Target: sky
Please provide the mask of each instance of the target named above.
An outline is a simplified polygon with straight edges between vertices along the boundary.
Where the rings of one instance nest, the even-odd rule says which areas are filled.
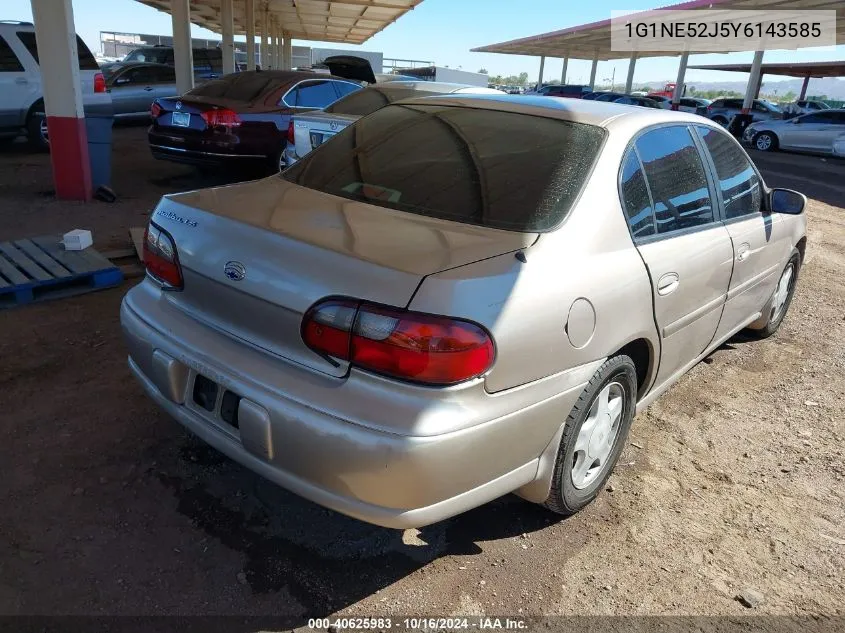
[[[673,3],[668,0],[425,0],[421,4],[360,47],[329,44],[325,47],[380,51],[385,57],[434,61],[437,65],[474,71],[484,68],[492,75],[510,75],[526,71],[533,82],[539,71],[539,57],[470,52],[471,48],[533,35],[608,18],[613,10],[644,10]],[[100,50],[99,31],[163,34],[170,34],[172,30],[170,15],[132,0],[73,0],[76,31],[95,53]],[[845,46],[793,51],[766,51],[765,62],[845,60]],[[635,82],[674,81],[677,74],[677,58],[656,58],[637,61]],[[598,83],[609,82],[614,75],[616,82],[624,82],[628,66],[627,60],[599,62],[596,78]],[[30,0],[2,0],[0,19],[32,20]],[[752,61],[753,53],[697,55],[690,57],[689,64],[739,63]],[[687,70],[686,82],[745,80],[748,75],[711,71]],[[567,80],[571,83],[588,83],[591,61],[570,60]],[[544,77],[546,81],[560,79],[562,60],[547,58]],[[194,37],[219,38],[218,34],[193,26]],[[294,39],[294,45],[321,45]]]

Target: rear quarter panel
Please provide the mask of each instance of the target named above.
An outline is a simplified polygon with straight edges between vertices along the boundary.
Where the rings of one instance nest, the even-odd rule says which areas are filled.
[[[486,377],[486,390],[496,393],[606,357],[637,337],[646,339],[654,351],[659,349],[653,316],[651,285],[645,266],[631,240],[618,197],[616,185],[624,140],[621,146],[610,138],[589,182],[568,218],[555,230],[541,235],[536,244],[525,250],[527,263],[523,263],[510,253],[427,277],[410,304],[411,309],[466,318],[484,325],[494,336],[497,354],[495,364]]]

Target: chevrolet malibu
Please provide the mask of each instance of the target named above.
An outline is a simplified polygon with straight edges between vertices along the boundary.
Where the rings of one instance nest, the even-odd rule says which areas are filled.
[[[590,101],[485,95],[449,95],[397,102],[355,122],[280,175],[248,183],[165,196],[153,212],[144,242],[147,278],[127,294],[120,310],[131,370],[159,406],[200,438],[259,474],[314,502],[369,522],[396,528],[418,527],[453,516],[512,491],[561,515],[579,511],[598,495],[621,453],[634,416],[740,329],[765,338],[778,330],[792,299],[806,244],[803,194],[768,187],[739,144],[717,125],[696,115]]]

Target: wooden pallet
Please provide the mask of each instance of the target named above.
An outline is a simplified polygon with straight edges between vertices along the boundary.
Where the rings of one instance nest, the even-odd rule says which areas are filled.
[[[81,251],[65,251],[61,241],[61,236],[49,235],[0,243],[0,309],[33,302],[75,295],[118,285],[123,281],[123,275],[119,268],[91,247]]]

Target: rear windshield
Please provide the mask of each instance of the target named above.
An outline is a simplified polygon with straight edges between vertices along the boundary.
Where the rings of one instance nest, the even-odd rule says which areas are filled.
[[[246,102],[252,102],[270,90],[280,85],[280,81],[267,73],[257,72],[243,72],[233,74],[217,79],[209,81],[190,91],[186,94],[197,96],[224,98],[230,100]]]
[[[389,88],[384,90],[377,88],[367,88],[355,92],[337,101],[325,109],[326,112],[337,114],[361,116],[365,116],[374,112],[391,103],[408,98],[437,95],[443,93],[423,91],[411,88]]]
[[[346,198],[417,214],[500,229],[529,232],[549,230],[562,220],[582,189],[599,152],[605,133],[600,127],[536,116],[482,109],[417,104],[388,106],[350,126],[284,172],[283,177],[300,185]]]
[[[80,70],[99,70],[99,66],[94,57],[82,39],[77,35],[76,37],[79,65]],[[35,33],[30,31],[18,31],[17,36],[27,49],[36,62],[40,65]]]
[[[164,64],[168,63],[168,57],[172,57],[171,49],[162,47],[163,48],[142,48],[134,50],[125,56],[123,62],[151,62]]]

